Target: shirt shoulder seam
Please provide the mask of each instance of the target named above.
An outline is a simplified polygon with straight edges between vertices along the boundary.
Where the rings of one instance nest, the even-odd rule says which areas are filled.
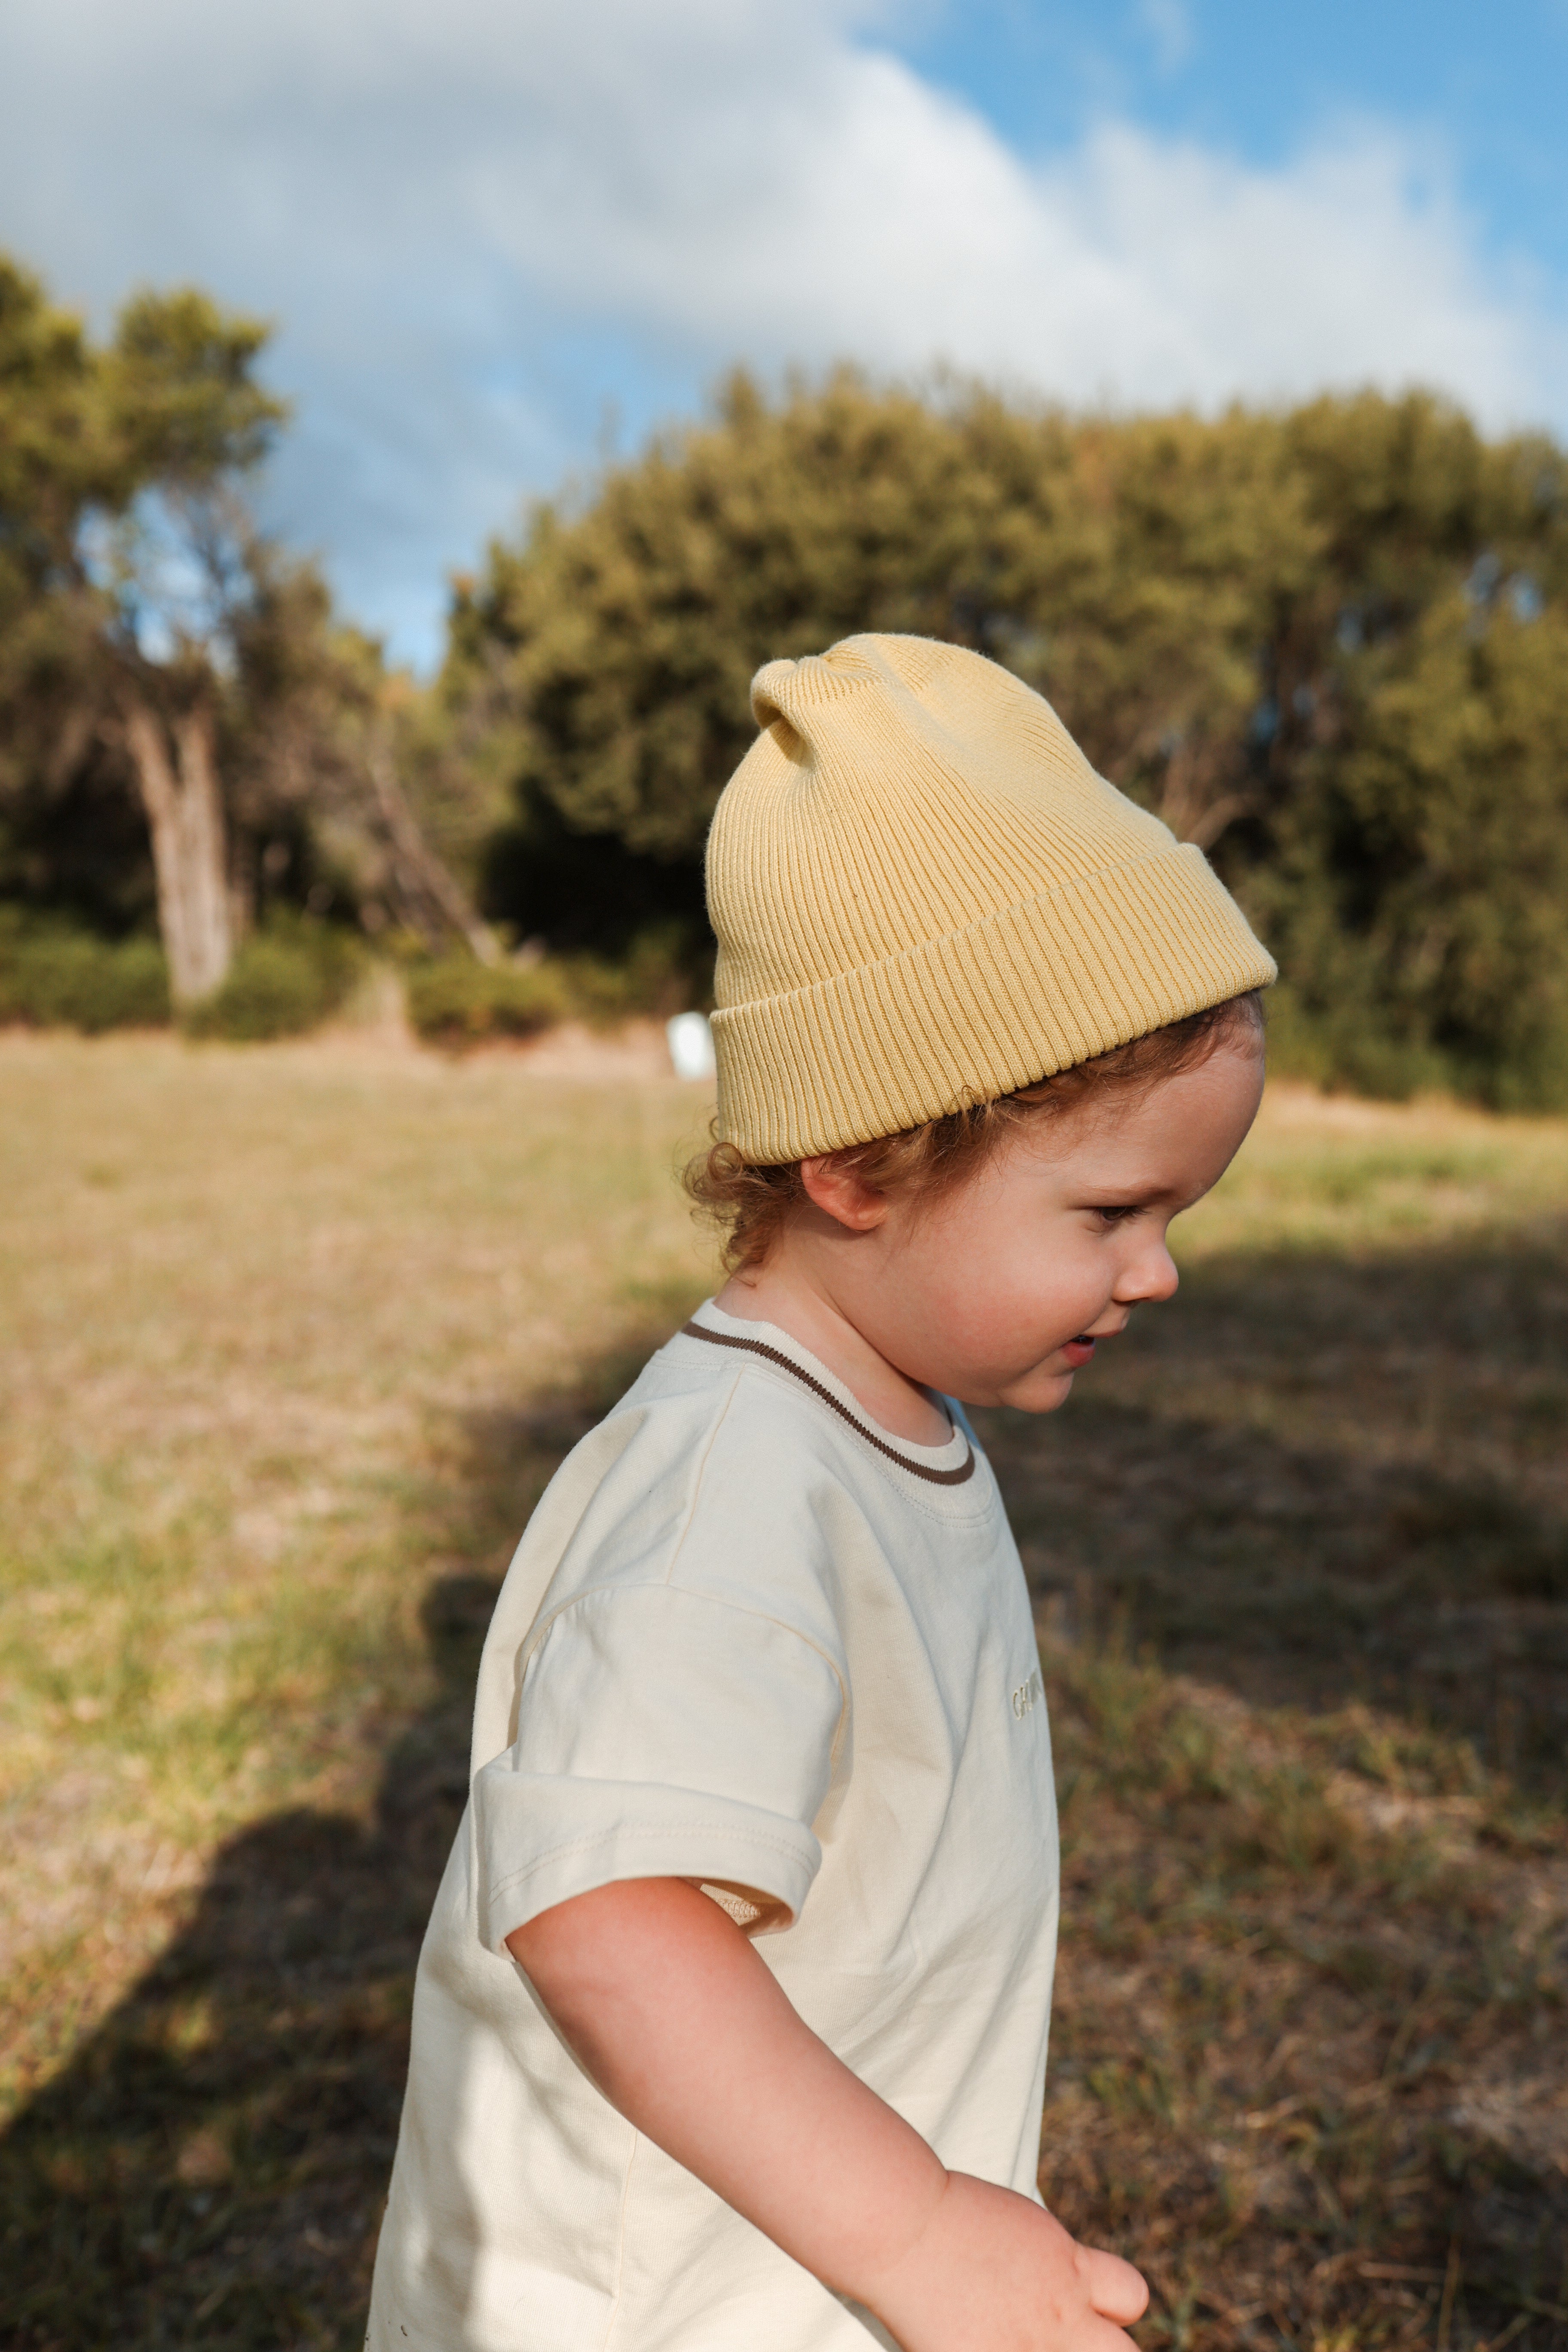
[[[733,1402],[740,1381],[740,1368],[736,1369],[720,1408],[710,1418],[690,1486],[684,1517],[670,1549],[663,1580],[668,1585],[673,1581],[675,1569],[693,1523],[705,1476],[719,1433]]]

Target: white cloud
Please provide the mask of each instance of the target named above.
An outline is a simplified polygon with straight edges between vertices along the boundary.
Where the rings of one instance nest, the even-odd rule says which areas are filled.
[[[444,565],[462,560],[567,463],[591,459],[604,396],[681,402],[736,356],[764,367],[854,355],[876,369],[914,371],[936,360],[1072,399],[1150,404],[1301,394],[1327,383],[1439,383],[1493,423],[1563,419],[1563,331],[1545,292],[1487,268],[1437,167],[1383,125],[1353,127],[1272,172],[1110,121],[1043,167],[1026,165],[979,116],[871,44],[876,19],[851,0],[795,0],[788,24],[757,0],[271,0],[266,8],[214,9],[206,0],[10,0],[0,36],[0,238],[100,312],[136,280],[193,278],[284,321],[275,368],[301,406],[273,497],[293,536],[326,544],[352,604],[409,639],[430,631]],[[1184,30],[1180,0],[1143,0],[1151,35],[1170,47]]]

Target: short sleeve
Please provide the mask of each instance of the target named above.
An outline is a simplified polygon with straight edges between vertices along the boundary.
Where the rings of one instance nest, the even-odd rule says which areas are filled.
[[[490,1949],[544,1909],[605,1884],[638,1877],[668,1876],[754,1887],[795,1916],[822,1860],[813,1824],[829,1790],[847,1700],[837,1668],[806,1636],[767,1616],[676,1585],[604,1589],[574,1600],[557,1614],[526,1664],[514,1745],[476,1774],[473,1788],[481,1930]]]

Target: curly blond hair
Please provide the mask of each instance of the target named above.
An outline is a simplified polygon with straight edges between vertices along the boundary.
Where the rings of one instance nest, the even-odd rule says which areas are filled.
[[[1260,1041],[1265,1024],[1260,992],[1255,989],[1170,1024],[1008,1096],[958,1111],[908,1130],[822,1155],[826,1163],[853,1171],[879,1192],[912,1192],[931,1199],[952,1189],[1027,1120],[1063,1115],[1103,1089],[1138,1095],[1163,1079],[1194,1069],[1242,1033]],[[732,1144],[717,1139],[689,1160],[681,1174],[684,1188],[699,1210],[723,1231],[722,1265],[731,1274],[762,1265],[805,1194],[800,1161],[765,1166],[747,1161]]]

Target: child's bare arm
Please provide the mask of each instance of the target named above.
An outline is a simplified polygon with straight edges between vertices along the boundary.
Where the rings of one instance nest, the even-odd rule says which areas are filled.
[[[1079,2247],[1054,2219],[1022,2196],[944,2169],[928,2144],[808,2030],[744,1935],[707,1895],[676,1879],[613,1884],[558,1906],[515,1932],[507,1943],[586,2072],[626,2117],[825,2283],[870,2309],[908,2352],[1132,2352],[1119,2326],[1139,2318],[1148,2299],[1139,2273],[1115,2256]]]

